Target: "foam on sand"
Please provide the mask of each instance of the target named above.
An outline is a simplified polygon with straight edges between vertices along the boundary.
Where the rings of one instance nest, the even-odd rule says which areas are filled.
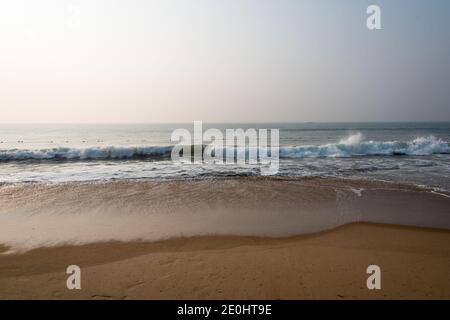
[[[369,222],[450,229],[448,210],[450,199],[419,188],[378,182],[324,179],[233,178],[224,179],[156,181],[124,181],[100,183],[87,183],[7,185],[0,188],[0,243],[11,247],[16,250],[26,250],[39,247],[112,241],[129,241],[140,240],[151,241],[188,236],[223,235],[280,237],[312,233],[354,222]]]

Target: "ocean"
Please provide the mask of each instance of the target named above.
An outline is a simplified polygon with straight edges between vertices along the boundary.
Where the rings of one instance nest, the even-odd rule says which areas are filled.
[[[178,124],[0,124],[0,183],[8,184],[40,182],[47,183],[104,181],[126,179],[206,179],[221,176],[257,176],[261,173],[258,165],[243,165],[180,164],[171,162],[170,155],[174,143],[169,140],[174,129],[183,128],[193,132],[193,123]],[[255,128],[280,129],[280,168],[277,175],[284,177],[329,177],[380,180],[411,184],[450,191],[450,122],[437,123],[266,123],[262,124],[240,123],[204,124],[204,129],[215,128],[220,130],[240,128],[244,129]]]
[[[0,242],[15,250],[28,250],[36,247],[111,241],[155,241],[175,237],[210,235],[232,235],[282,237],[317,232],[353,222],[368,222],[450,229],[448,210],[450,183],[450,123],[385,123],[207,124],[203,129],[216,128],[223,132],[227,129],[280,129],[280,155],[279,170],[275,178],[261,177],[260,165],[185,163],[172,162],[170,155],[174,144],[170,140],[173,130],[183,128],[193,132],[194,123],[186,124],[80,125],[0,125]]]

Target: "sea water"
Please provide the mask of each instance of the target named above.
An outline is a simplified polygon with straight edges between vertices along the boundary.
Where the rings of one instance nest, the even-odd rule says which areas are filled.
[[[51,183],[77,181],[99,181],[123,179],[201,179],[222,176],[256,176],[260,174],[259,165],[246,165],[182,164],[171,162],[170,155],[174,143],[170,141],[171,134],[177,127],[193,131],[193,123],[180,124],[0,124],[0,183],[19,183],[40,182]],[[313,176],[375,179],[426,186],[450,191],[450,123],[278,123],[204,124],[204,129],[217,128],[223,132],[227,129],[280,129],[280,169],[277,175],[297,177]]]

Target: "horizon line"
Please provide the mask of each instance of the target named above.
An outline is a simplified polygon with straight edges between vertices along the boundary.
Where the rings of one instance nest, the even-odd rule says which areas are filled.
[[[138,125],[161,124],[189,124],[195,121],[201,121],[208,124],[316,124],[321,124],[334,123],[338,124],[353,123],[423,123],[450,123],[450,120],[425,120],[419,121],[415,120],[385,121],[381,120],[367,121],[368,120],[362,121],[272,121],[274,122],[266,121],[213,121],[191,120],[192,121],[178,122],[180,121],[168,122],[0,122],[0,125],[57,125],[61,124],[70,125]]]

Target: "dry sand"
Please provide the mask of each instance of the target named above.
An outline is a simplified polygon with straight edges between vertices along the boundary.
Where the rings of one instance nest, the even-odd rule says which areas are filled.
[[[22,254],[0,255],[0,298],[5,299],[168,299],[361,299],[410,299],[423,298],[450,299],[450,231],[361,223],[338,227],[334,230],[303,236],[283,238],[228,237],[220,236],[181,238],[151,243],[141,242],[122,243],[118,242],[36,249]],[[82,289],[69,291],[66,287],[66,267],[72,264],[80,265],[82,272]],[[366,267],[372,264],[380,265],[382,273],[382,290],[368,290],[366,286]]]

